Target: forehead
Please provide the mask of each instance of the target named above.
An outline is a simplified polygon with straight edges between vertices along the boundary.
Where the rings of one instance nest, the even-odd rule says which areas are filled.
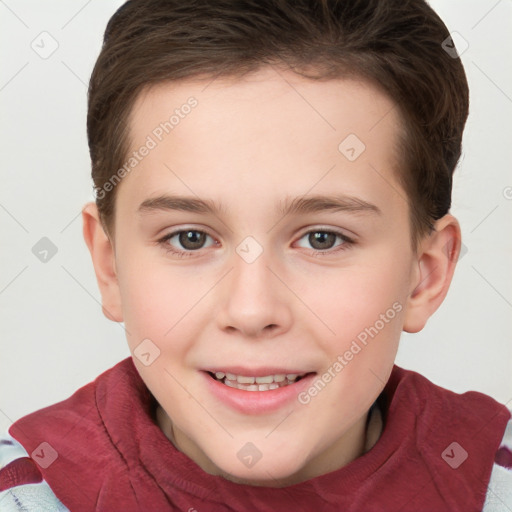
[[[236,203],[242,208],[245,197],[291,196],[303,195],[308,192],[324,193],[340,185],[349,196],[361,191],[364,186],[375,191],[377,183],[384,191],[384,200],[396,196],[398,184],[393,182],[397,162],[396,153],[397,136],[401,127],[396,106],[387,96],[369,83],[353,79],[314,81],[291,72],[268,67],[241,78],[222,78],[163,83],[144,90],[136,99],[129,120],[130,154],[144,146],[151,147],[123,179],[119,201],[130,204],[132,211],[144,199],[170,191],[217,200],[224,206]],[[387,190],[381,186],[388,180]]]
[[[360,138],[370,140],[372,130],[378,125],[383,129],[394,127],[399,129],[398,109],[392,100],[374,85],[362,79],[344,78],[325,80],[314,80],[305,78],[289,70],[284,70],[273,66],[262,68],[243,77],[204,78],[161,83],[147,87],[138,94],[131,111],[129,125],[132,141],[144,134],[150,133],[161,123],[167,121],[183,107],[191,97],[196,98],[199,108],[194,108],[192,119],[186,125],[193,124],[198,136],[207,131],[211,137],[215,128],[222,128],[222,132],[242,130],[241,137],[253,128],[253,133],[257,128],[256,123],[263,120],[268,131],[277,132],[279,128],[287,128],[281,133],[293,131],[298,137],[302,132],[311,140],[313,131],[319,130],[318,138],[328,134],[340,136],[348,129],[353,129]],[[182,130],[175,130],[174,135],[179,136]],[[289,124],[295,120],[301,121],[295,125]],[[387,122],[380,125],[385,117]]]

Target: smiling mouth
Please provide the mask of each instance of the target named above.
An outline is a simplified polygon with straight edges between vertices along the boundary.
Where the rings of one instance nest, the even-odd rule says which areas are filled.
[[[237,375],[225,372],[215,372],[215,373],[208,371],[207,373],[215,380],[229,387],[247,391],[269,391],[281,388],[295,383],[299,381],[303,378],[314,373],[312,372],[301,374],[277,374],[259,377]]]

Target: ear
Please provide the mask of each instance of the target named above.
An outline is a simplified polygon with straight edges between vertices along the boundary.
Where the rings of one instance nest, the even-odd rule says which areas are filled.
[[[97,280],[102,298],[102,312],[109,319],[115,322],[122,322],[123,318],[122,314],[120,293],[115,266],[115,254],[113,246],[109,238],[106,234],[101,223],[97,207],[94,202],[89,202],[82,208],[83,230],[83,234],[85,242],[91,254]]]
[[[419,247],[412,279],[413,289],[408,297],[407,302],[403,330],[410,333],[418,332],[423,328],[430,317],[442,303],[449,289],[458,259],[461,246],[461,233],[458,221],[452,215],[447,214],[435,223],[433,232],[424,238]]]

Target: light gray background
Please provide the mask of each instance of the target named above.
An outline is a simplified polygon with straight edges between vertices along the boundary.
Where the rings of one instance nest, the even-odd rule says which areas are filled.
[[[0,362],[0,427],[5,427],[25,414],[64,399],[129,354],[123,327],[106,319],[101,312],[100,297],[90,256],[82,237],[81,207],[93,197],[86,134],[86,85],[100,48],[105,25],[122,0],[0,1],[2,64],[0,71],[1,135],[2,146],[0,204],[1,237],[0,270],[1,357]],[[396,364],[419,372],[437,384],[459,393],[471,390],[481,391],[512,407],[512,126],[512,52],[510,36],[512,25],[512,2],[508,0],[436,0],[431,3],[450,29],[459,33],[470,45],[462,56],[470,84],[471,108],[464,140],[464,154],[455,175],[452,213],[460,220],[467,253],[461,258],[448,297],[420,334],[403,335]],[[59,250],[46,264],[38,260],[31,249],[42,237],[48,237]],[[31,44],[50,49],[51,40],[40,34],[46,30],[59,45],[55,52],[44,60],[32,49]]]

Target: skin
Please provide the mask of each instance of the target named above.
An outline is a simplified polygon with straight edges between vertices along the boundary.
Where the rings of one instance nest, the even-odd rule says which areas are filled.
[[[393,101],[369,84],[349,79],[314,82],[287,71],[269,67],[242,78],[160,84],[139,94],[130,119],[131,151],[140,147],[155,128],[192,95],[199,103],[118,185],[115,214],[115,237],[104,234],[94,202],[83,208],[83,235],[90,251],[101,293],[104,314],[113,321],[125,323],[131,353],[145,339],[150,339],[161,352],[149,367],[132,358],[142,378],[159,403],[156,420],[166,436],[205,471],[241,483],[279,487],[298,483],[343,467],[376,443],[382,427],[376,422],[368,433],[364,430],[369,408],[384,388],[392,369],[402,331],[418,332],[442,302],[448,290],[460,248],[460,229],[456,219],[448,214],[435,223],[436,231],[422,239],[416,252],[412,249],[406,194],[397,181],[395,146],[400,123]],[[234,410],[210,394],[199,370],[208,366],[238,365],[295,367],[323,374],[348,350],[353,340],[397,302],[402,310],[306,405],[295,400],[274,413],[246,415]],[[285,197],[336,193],[357,197],[378,207],[380,212],[327,211],[284,216],[276,211]],[[142,200],[168,193],[180,194],[223,202],[225,209],[216,215],[177,211],[136,212]],[[157,240],[178,229],[203,231],[208,235],[198,250],[180,244],[178,236],[159,244]],[[365,143],[367,149],[352,163],[337,148],[350,132]],[[264,252],[250,265],[235,250],[247,236],[253,236]],[[241,463],[236,453],[251,441],[263,455],[250,469]],[[336,237],[322,246],[307,236],[309,232],[339,231],[356,241],[351,245]],[[166,250],[166,246],[191,254],[181,259]]]

